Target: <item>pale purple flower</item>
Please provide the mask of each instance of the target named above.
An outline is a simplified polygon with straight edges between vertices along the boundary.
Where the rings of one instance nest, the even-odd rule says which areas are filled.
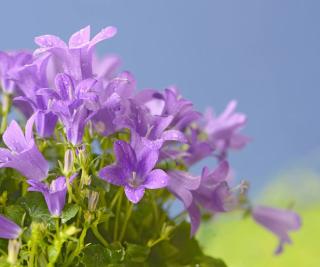
[[[34,119],[34,116],[27,121],[25,135],[22,130],[16,121],[12,121],[6,130],[3,135],[3,142],[7,145],[8,149],[2,148],[0,150],[0,168],[12,168],[18,171],[28,179],[42,180],[46,178],[48,173],[49,168],[48,163],[41,153],[39,151],[34,140],[32,131]]]
[[[55,80],[56,90],[43,88],[37,92],[48,99],[48,110],[56,114],[65,127],[67,138],[72,144],[76,144],[81,143],[85,126],[88,121],[90,116],[95,109],[98,109],[98,97],[94,92],[94,87],[98,85],[98,82],[94,79],[83,80],[77,84],[73,78],[66,74],[62,73],[57,75]]]
[[[28,180],[29,186],[28,191],[32,191],[41,192],[43,195],[47,204],[48,209],[51,215],[55,217],[59,217],[65,205],[66,200],[67,186],[67,182],[65,177],[59,177],[52,181],[51,182],[49,186],[47,184],[40,182],[36,180]],[[74,179],[76,176],[76,174],[71,177],[69,182],[71,183]]]
[[[58,37],[53,35],[45,35],[34,38],[36,43],[41,47],[37,49],[34,54],[38,56],[40,55],[47,54],[54,57],[54,60],[61,64],[60,71],[72,76],[77,81],[93,77],[92,64],[93,50],[96,44],[102,41],[113,37],[117,31],[115,27],[107,27],[102,30],[91,39],[90,38],[90,25],[73,34],[70,38],[68,45]]]
[[[144,145],[135,150],[133,148],[130,144],[119,140],[114,143],[114,151],[116,159],[116,163],[112,165],[104,167],[99,174],[100,177],[112,184],[120,186],[124,186],[126,196],[132,203],[138,203],[144,195],[145,189],[158,189],[167,186],[168,176],[163,170],[154,168],[158,160],[159,151],[148,146]]]
[[[57,120],[57,116],[52,113],[48,108],[49,100],[47,96],[39,94],[40,89],[48,87],[47,73],[48,57],[44,57],[35,59],[32,63],[24,66],[11,72],[12,77],[19,86],[18,97],[14,98],[14,104],[24,113],[27,118],[36,113],[35,123],[37,132],[41,137],[47,137],[51,136],[54,130]]]
[[[168,172],[169,179],[167,189],[179,199],[181,200],[189,214],[191,222],[191,235],[194,235],[199,226],[201,217],[199,209],[196,205],[194,201],[193,191],[199,188],[201,180],[200,176],[193,176],[187,172],[181,171],[173,170]]]
[[[201,177],[193,176],[186,172],[178,171],[172,171],[168,172],[169,177],[168,190],[173,193],[176,197],[182,201],[189,214],[191,222],[191,235],[195,234],[200,224],[201,216],[199,206],[200,206],[210,212],[224,212],[228,210],[227,205],[231,197],[231,193],[227,182],[226,181],[229,170],[229,166],[227,162],[223,160],[214,171],[210,172],[206,167],[203,169]]]
[[[199,129],[195,128],[190,128],[188,132],[188,134],[186,134],[188,142],[187,141],[188,146],[188,150],[186,152],[184,157],[183,158],[189,167],[190,166],[196,163],[209,156],[213,156],[213,151],[214,153],[215,148],[211,143],[206,140],[201,140],[199,137]]]
[[[19,237],[22,232],[22,229],[15,223],[2,215],[0,215],[0,238],[7,239],[15,239]]]
[[[166,88],[163,93],[155,92],[151,95],[145,100],[145,104],[149,109],[151,114],[153,115],[170,116],[174,116],[170,124],[171,127],[177,130],[181,130],[182,131],[193,122],[200,118],[200,113],[196,112],[193,108],[192,102],[185,99],[179,94],[178,90],[174,87]]]
[[[224,160],[228,149],[241,149],[251,140],[239,132],[245,126],[246,122],[246,117],[243,113],[239,113],[235,112],[237,105],[237,101],[231,101],[227,106],[223,113],[219,116],[215,116],[210,109],[206,112],[205,117],[205,122],[204,131],[208,136],[210,142],[220,153],[219,157]]]
[[[292,211],[262,206],[255,206],[252,211],[252,216],[256,222],[260,224],[267,229],[276,235],[279,239],[279,244],[275,251],[275,254],[279,254],[283,251],[283,247],[287,242],[288,244],[292,243],[288,233],[292,231],[297,231],[301,226],[301,220],[300,216],[296,213]]]
[[[10,75],[21,67],[32,62],[32,54],[28,52],[23,51],[17,52],[4,52],[0,51],[0,86],[4,92],[12,94],[12,93],[16,93],[18,86],[15,80],[11,78],[13,77]]]

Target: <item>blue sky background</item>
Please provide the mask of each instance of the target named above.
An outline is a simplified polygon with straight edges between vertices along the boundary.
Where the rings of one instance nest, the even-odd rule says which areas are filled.
[[[154,87],[160,89],[171,84],[177,85],[185,97],[193,100],[197,108],[202,111],[211,104],[219,113],[230,99],[237,99],[239,103],[239,110],[248,114],[249,122],[245,132],[253,138],[253,142],[241,153],[234,153],[231,160],[238,177],[250,179],[253,191],[258,192],[270,179],[283,170],[299,165],[303,167],[319,169],[320,163],[320,128],[318,116],[320,112],[320,1],[304,0],[240,0],[229,1],[207,0],[196,1],[172,0],[151,1],[147,0],[132,1],[116,0],[110,1],[106,0],[24,1],[11,0],[1,2],[0,31],[0,49],[34,48],[33,37],[45,33],[55,34],[65,38],[82,27],[90,24],[95,33],[105,26],[112,25],[117,26],[119,31],[116,38],[99,45],[99,52],[113,52],[121,55],[124,61],[123,68],[131,70],[137,78],[139,87]]]

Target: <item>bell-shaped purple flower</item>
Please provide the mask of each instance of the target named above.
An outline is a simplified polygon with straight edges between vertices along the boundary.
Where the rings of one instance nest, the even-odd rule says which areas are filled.
[[[247,120],[245,114],[235,112],[237,105],[237,101],[231,101],[227,106],[223,113],[218,116],[214,116],[211,110],[208,110],[205,115],[205,122],[204,131],[208,136],[210,142],[219,152],[219,157],[223,160],[226,156],[228,149],[240,149],[244,147],[251,139],[238,132],[245,126]]]
[[[169,177],[168,190],[173,193],[176,197],[182,201],[189,214],[191,222],[191,235],[195,234],[200,225],[201,215],[199,207],[200,206],[211,212],[223,212],[227,211],[227,204],[232,198],[228,183],[226,181],[229,170],[229,164],[224,160],[213,172],[209,172],[208,168],[204,167],[201,177],[197,176],[193,176],[186,172],[178,171],[172,171],[168,172]]]
[[[65,205],[66,200],[67,186],[67,182],[65,177],[59,177],[57,178],[51,182],[49,186],[47,184],[34,180],[28,180],[29,186],[28,191],[32,191],[41,192],[43,195],[47,204],[48,209],[51,215],[55,217],[59,217]],[[77,175],[73,175],[70,180],[70,184],[76,176]]]
[[[171,87],[166,89],[163,93],[155,92],[145,101],[145,105],[147,106],[149,110],[152,115],[172,116],[173,118],[170,124],[171,127],[177,130],[183,130],[193,122],[200,118],[200,113],[196,112],[193,108],[193,103],[181,97],[178,91],[175,87]]]
[[[25,135],[20,127],[16,121],[12,121],[6,130],[3,135],[3,142],[7,145],[8,149],[2,148],[0,150],[0,168],[12,168],[18,171],[28,179],[41,180],[45,179],[47,176],[49,168],[48,163],[41,153],[39,151],[33,138],[32,127],[33,129],[34,115],[27,121]]]
[[[137,149],[134,150],[130,144],[119,140],[114,143],[114,151],[116,159],[116,163],[105,167],[100,171],[99,176],[110,183],[115,185],[124,186],[126,195],[129,200],[134,203],[138,203],[144,195],[145,189],[156,189],[166,187],[168,180],[168,175],[163,170],[154,168],[158,160],[159,151],[147,145],[142,145]]]
[[[290,244],[292,242],[290,238],[288,233],[291,231],[297,231],[301,226],[301,220],[300,216],[296,213],[292,211],[262,206],[255,206],[252,211],[252,216],[256,222],[260,224],[267,229],[276,235],[279,239],[279,244],[275,251],[275,254],[279,254],[283,251],[283,247],[286,243]]]
[[[26,64],[30,64],[32,61],[32,55],[31,53],[22,51],[18,52],[10,52],[12,53],[4,52],[0,51],[0,88],[5,92],[10,94],[18,92],[16,92],[19,88],[17,84],[15,79],[11,76],[12,72],[19,70],[19,68],[25,65]]]
[[[2,215],[0,215],[0,238],[9,239],[14,239],[18,238],[21,233],[22,233],[22,229],[15,223]]]
[[[97,43],[113,37],[117,31],[115,27],[107,27],[102,30],[91,39],[90,38],[90,25],[73,34],[70,38],[68,45],[58,37],[53,35],[45,35],[34,38],[39,47],[34,53],[37,56],[45,54],[53,57],[53,59],[60,62],[60,71],[72,76],[75,80],[79,81],[84,79],[93,78],[92,66],[93,49]]]

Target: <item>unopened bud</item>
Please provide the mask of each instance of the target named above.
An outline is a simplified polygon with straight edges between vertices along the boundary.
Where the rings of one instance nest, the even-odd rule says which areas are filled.
[[[90,191],[88,195],[88,208],[90,211],[94,211],[96,209],[99,199],[99,193],[95,191]]]
[[[63,170],[65,175],[68,176],[70,176],[68,175],[72,172],[74,161],[74,159],[72,150],[68,149],[65,153],[64,158],[64,170]]]
[[[8,256],[7,260],[11,265],[15,265],[17,261],[19,252],[21,245],[20,241],[18,240],[9,240],[8,247]]]

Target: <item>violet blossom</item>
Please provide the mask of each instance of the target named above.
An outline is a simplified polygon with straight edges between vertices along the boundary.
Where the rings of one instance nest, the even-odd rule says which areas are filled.
[[[46,184],[42,182],[40,182],[36,180],[29,180],[27,181],[30,186],[27,191],[30,191],[41,192],[44,197],[47,204],[48,209],[51,215],[55,217],[59,217],[65,205],[66,200],[67,186],[67,182],[65,177],[61,176],[52,181],[51,182],[49,186]],[[72,176],[69,181],[71,184],[72,182],[76,176],[76,174]]]
[[[4,148],[0,148],[0,168],[12,168],[18,171],[28,179],[42,180],[47,177],[49,168],[48,163],[41,153],[39,151],[34,140],[32,131],[34,119],[34,116],[27,121],[25,135],[22,130],[16,121],[12,121],[6,130],[3,135],[3,142],[7,145],[8,149]]]
[[[96,44],[102,41],[113,37],[117,31],[115,27],[107,27],[102,30],[91,39],[90,38],[90,25],[73,34],[70,38],[68,45],[58,37],[53,35],[45,35],[34,38],[39,47],[34,53],[37,56],[42,56],[48,54],[61,64],[60,71],[72,76],[77,81],[93,77],[92,64],[93,50]]]
[[[140,149],[134,150],[131,145],[123,141],[118,140],[114,144],[114,151],[116,159],[116,163],[112,165],[104,167],[99,173],[100,177],[112,184],[120,186],[124,186],[126,196],[132,203],[138,203],[144,195],[145,189],[156,189],[166,187],[168,180],[168,175],[163,170],[154,168],[158,160],[159,151],[144,146],[144,149]]]
[[[22,232],[22,229],[15,223],[2,215],[0,215],[0,238],[7,239],[15,239],[19,237]]]
[[[267,229],[273,233],[277,236],[279,240],[279,244],[275,251],[275,254],[280,254],[283,250],[284,245],[287,243],[289,244],[292,243],[288,233],[292,231],[297,231],[301,226],[301,219],[299,215],[292,211],[262,206],[258,206],[253,208],[252,212],[252,216],[256,222],[260,224]]]
[[[15,52],[4,52],[0,51],[0,86],[5,93],[14,94],[12,93],[17,93],[18,87],[17,83],[16,82],[11,76],[12,72],[14,72],[22,66],[26,64],[30,64],[32,61],[32,54],[28,52],[23,51]]]
[[[219,212],[225,212],[229,209],[228,205],[233,201],[231,192],[228,184],[226,180],[229,172],[229,166],[227,162],[223,160],[214,171],[210,172],[207,167],[203,168],[201,177],[193,176],[186,172],[178,171],[172,171],[168,172],[169,178],[168,189],[183,202],[184,205],[189,214],[191,221],[191,235],[194,235],[200,224],[201,215],[199,207],[201,207],[212,213]]]
[[[247,120],[245,114],[235,112],[236,107],[238,102],[232,100],[227,106],[223,113],[219,116],[215,116],[209,108],[205,115],[205,122],[204,131],[208,136],[209,142],[218,150],[220,159],[225,159],[228,149],[241,149],[248,143],[250,139],[244,135],[239,132],[244,126]]]

